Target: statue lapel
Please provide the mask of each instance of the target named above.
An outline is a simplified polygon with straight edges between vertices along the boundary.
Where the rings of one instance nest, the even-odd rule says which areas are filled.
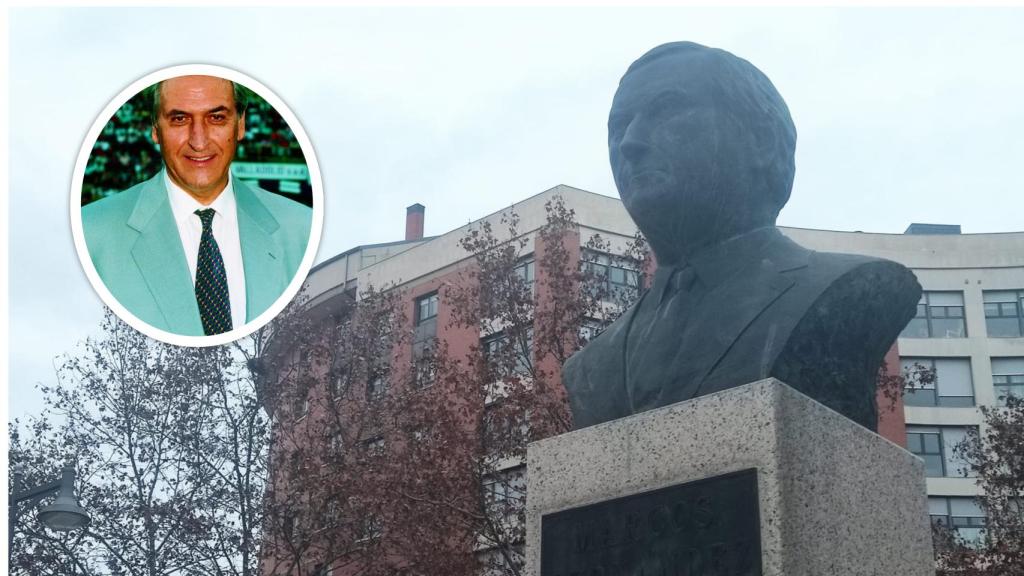
[[[776,257],[759,259],[754,270],[744,270],[706,295],[696,313],[680,335],[679,350],[673,364],[673,370],[678,376],[675,387],[661,393],[673,396],[665,404],[688,399],[701,395],[703,382],[728,353],[743,333],[765,310],[794,285],[794,280],[783,272],[806,266],[808,251],[802,249],[797,252],[786,250],[786,245]],[[703,311],[717,311],[712,314]]]
[[[693,362],[687,373],[687,381],[694,385],[691,397],[699,395],[704,380],[729,351],[735,342],[759,315],[794,285],[794,281],[777,271],[770,263],[761,261],[755,274],[746,281],[731,283],[719,290],[708,303],[709,308],[723,311],[715,317],[700,315],[693,324],[693,330],[686,333],[683,343],[689,351],[685,356]],[[751,286],[761,287],[752,291]]]
[[[687,352],[680,356],[692,361],[692,369],[686,371],[693,388],[691,398],[701,394],[704,382],[744,332],[762,313],[795,284],[795,280],[787,272],[806,267],[811,253],[780,234],[778,238],[758,261],[754,272],[742,271],[744,278],[735,278],[724,284],[722,289],[711,295],[707,302],[708,309],[723,311],[715,317],[706,314],[699,316],[686,333],[682,344]]]

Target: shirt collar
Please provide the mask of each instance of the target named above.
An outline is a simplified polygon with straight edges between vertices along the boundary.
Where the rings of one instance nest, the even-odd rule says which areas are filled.
[[[732,275],[746,268],[753,262],[761,259],[765,247],[773,243],[780,235],[775,226],[766,226],[730,238],[700,250],[690,257],[687,261],[675,266],[660,266],[656,271],[652,287],[659,296],[659,301],[665,297],[665,291],[673,274],[688,267],[692,268],[697,280],[705,287],[710,289],[729,279]]]
[[[233,224],[236,219],[236,203],[233,191],[233,178],[230,173],[227,185],[218,197],[208,206],[203,205],[171,180],[165,169],[163,175],[175,221],[179,223],[191,221],[195,211],[208,208],[213,208],[218,216],[222,217],[226,223]]]

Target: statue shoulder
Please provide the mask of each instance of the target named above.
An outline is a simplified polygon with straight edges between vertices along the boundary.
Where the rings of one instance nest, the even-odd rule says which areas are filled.
[[[848,285],[850,289],[867,293],[916,292],[914,298],[915,304],[920,295],[920,286],[913,272],[901,264],[887,259],[854,254],[821,252],[812,252],[808,266],[811,274],[830,280],[830,284],[839,282]]]
[[[862,276],[875,276],[882,274],[906,281],[913,278],[913,273],[903,265],[893,261],[877,257],[858,254],[818,251],[806,248],[780,233],[776,241],[772,242],[769,251],[769,257],[781,271],[795,273],[801,280],[827,285],[841,278],[854,278]]]
[[[808,323],[846,332],[866,331],[873,332],[884,325],[886,333],[893,331],[894,336],[913,317],[922,289],[913,272],[901,264],[885,259],[859,255],[831,253],[813,253],[804,275],[808,285],[801,295],[808,304],[808,312],[800,324],[805,327]]]

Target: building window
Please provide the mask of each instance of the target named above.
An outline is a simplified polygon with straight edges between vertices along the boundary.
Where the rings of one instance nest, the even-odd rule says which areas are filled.
[[[627,259],[613,257],[607,254],[592,252],[584,252],[582,269],[587,287],[593,296],[630,302],[638,296],[641,282],[640,278],[639,265],[629,263]]]
[[[436,338],[428,338],[413,342],[412,359],[413,379],[412,386],[418,389],[427,387],[432,385],[436,378]]]
[[[580,347],[584,346],[594,339],[607,327],[606,324],[598,320],[591,318],[586,318],[578,329],[578,333],[577,334]]]
[[[967,407],[975,405],[970,360],[966,358],[901,358],[902,373],[905,375],[914,373],[918,366],[935,371],[935,378],[933,382],[923,384],[919,387],[905,389],[904,401],[907,406],[924,406]]]
[[[343,519],[342,512],[342,507],[337,497],[331,497],[326,504],[323,515],[323,527],[328,528],[336,527],[341,525]]]
[[[997,404],[1001,406],[1005,406],[1010,395],[1020,399],[1024,399],[1024,357],[1006,357],[1004,358],[991,358],[994,391]]]
[[[514,268],[513,272],[529,289],[532,293],[534,289],[535,279],[535,261],[531,259],[520,263]]]
[[[437,332],[438,295],[436,292],[422,297],[415,300],[415,324],[413,338],[414,345],[421,344],[436,338]]]
[[[509,375],[509,370],[513,374],[521,376],[531,375],[533,346],[533,328],[528,328],[525,333],[521,332],[521,338],[514,338],[510,348],[510,338],[505,332],[498,332],[481,340],[481,349],[485,359],[489,362],[494,370],[501,376]]]
[[[987,331],[988,337],[1021,337],[1024,333],[1024,290],[1016,291],[983,291],[983,297]]]
[[[432,354],[427,353],[414,360],[414,379],[413,383],[415,388],[420,389],[431,386],[435,382],[436,376],[436,365]]]
[[[517,521],[518,513],[525,506],[526,486],[524,467],[505,470],[486,478],[483,483],[483,493],[485,506],[488,513],[493,519],[503,521],[507,527]]]
[[[359,519],[356,524],[356,542],[361,543],[369,541],[380,537],[383,528],[383,524],[379,517],[373,514],[369,514]]]
[[[962,338],[967,336],[964,318],[963,292],[924,292],[919,302],[915,315],[904,329],[900,336],[906,338]]]
[[[338,400],[343,396],[346,382],[346,376],[339,370],[335,370],[328,374],[328,392],[331,399]]]
[[[932,524],[951,529],[965,542],[969,544],[980,544],[982,540],[982,534],[986,521],[985,512],[974,498],[958,497],[932,497],[928,498],[929,513]]]
[[[421,444],[432,438],[432,433],[430,427],[426,425],[422,425],[411,430],[410,437],[415,444]]]
[[[383,398],[387,389],[387,381],[383,375],[378,374],[372,376],[367,385],[367,399],[370,401],[376,401]]]
[[[343,434],[339,431],[330,435],[329,440],[329,454],[336,459],[342,458],[344,454],[344,439]]]
[[[302,398],[301,402],[297,403],[296,417],[296,421],[301,420],[306,417],[309,413],[310,407],[310,401],[308,395]]]
[[[436,292],[416,299],[416,322],[418,326],[436,317],[438,310],[438,295]]]
[[[956,454],[955,447],[967,438],[968,427],[940,426],[907,426],[907,446],[911,452],[924,460],[927,477],[957,477],[974,476],[966,462]]]
[[[504,576],[510,574],[520,574],[524,573],[522,559],[524,555],[524,549],[522,544],[513,544],[505,543],[493,547],[478,554],[482,569],[481,576]]]
[[[529,432],[528,421],[523,413],[515,410],[501,401],[485,405],[483,417],[483,441],[485,449],[489,455],[508,455],[526,445],[529,441]]]
[[[363,449],[366,455],[370,457],[375,457],[382,456],[385,451],[385,441],[383,436],[376,436],[367,439],[362,442]]]

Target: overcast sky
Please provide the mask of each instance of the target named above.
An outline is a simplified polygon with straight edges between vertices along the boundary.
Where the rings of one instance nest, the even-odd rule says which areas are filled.
[[[778,223],[785,226],[901,233],[910,222],[956,223],[967,233],[1024,230],[1024,9],[693,9],[306,8],[301,9],[50,9],[12,11],[10,21],[10,417],[38,411],[41,405],[34,383],[53,383],[55,358],[95,331],[103,311],[82,272],[71,239],[67,211],[72,171],[82,140],[99,112],[127,85],[147,73],[173,64],[212,63],[240,70],[273,89],[300,118],[316,150],[325,183],[325,226],[318,262],[355,245],[402,239],[405,207],[418,201],[426,206],[426,234],[439,234],[561,183],[617,197],[608,166],[605,122],[612,94],[626,66],[649,48],[667,41],[690,40],[732,51],[765,71],[787,101],[798,129],[797,172],[793,194]]]

